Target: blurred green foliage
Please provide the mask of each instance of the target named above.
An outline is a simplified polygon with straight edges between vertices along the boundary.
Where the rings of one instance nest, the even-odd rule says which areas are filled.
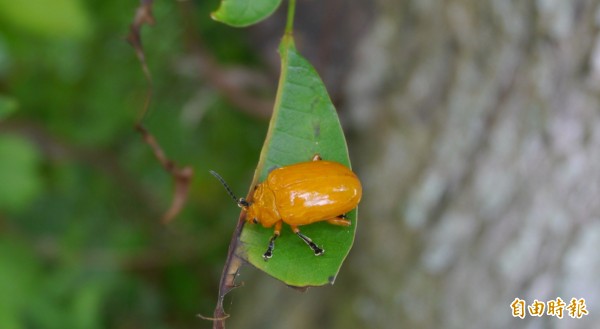
[[[25,32],[38,35],[43,37],[54,38],[58,37],[79,38],[89,35],[90,29],[90,19],[80,0],[43,0],[21,1],[0,0],[0,16],[2,20]]]
[[[15,100],[9,97],[2,95],[0,95],[0,120],[1,120],[6,117],[17,109],[18,106]]]
[[[184,328],[210,326],[195,317],[197,313],[211,314],[216,298],[218,282],[230,237],[237,219],[238,209],[224,193],[219,183],[207,173],[209,168],[219,171],[239,194],[246,193],[266,131],[267,123],[236,111],[187,64],[190,54],[186,52],[181,12],[177,2],[157,2],[154,7],[157,26],[143,29],[144,46],[155,86],[151,109],[144,121],[170,158],[182,165],[191,165],[196,172],[187,205],[182,214],[167,227],[158,220],[170,203],[173,187],[171,179],[132,127],[143,104],[147,85],[133,50],[124,40],[139,1],[32,0],[25,2],[0,0],[0,297],[0,329],[40,328]],[[257,65],[242,32],[211,21],[208,14],[218,7],[218,0],[194,2],[197,31],[207,48],[221,61]]]
[[[41,189],[41,177],[37,170],[40,161],[38,152],[28,141],[18,137],[9,135],[6,136],[0,135],[0,157],[3,161],[0,162],[0,197],[0,209],[6,209],[10,211],[18,211],[24,208],[33,201]]]

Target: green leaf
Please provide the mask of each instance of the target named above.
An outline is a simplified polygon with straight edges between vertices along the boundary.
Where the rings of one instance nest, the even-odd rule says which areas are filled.
[[[215,20],[236,27],[242,27],[251,25],[263,20],[270,16],[279,6],[282,0],[222,0],[220,6],[217,11],[213,12],[210,16]]]
[[[291,35],[285,35],[279,49],[282,62],[281,74],[274,111],[255,175],[253,186],[259,181],[263,181],[273,168],[311,160],[314,154],[320,154],[324,160],[336,161],[350,167],[347,147],[337,114],[324,85],[314,68],[296,51]],[[356,226],[356,209],[347,215],[353,224],[349,227],[342,227],[320,222],[300,227],[301,231],[326,251],[323,255],[316,257],[307,245],[294,234],[288,225],[284,224],[281,235],[276,241],[273,258],[265,262],[262,257],[274,229],[245,223],[241,234],[238,255],[265,272],[291,286],[303,287],[324,285],[333,282],[353,243]]]

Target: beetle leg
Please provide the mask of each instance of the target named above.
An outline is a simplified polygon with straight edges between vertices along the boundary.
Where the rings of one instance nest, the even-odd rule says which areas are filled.
[[[318,153],[314,155],[312,159],[312,161],[319,161],[323,159],[321,157]]]
[[[276,233],[270,238],[267,250],[263,255],[263,259],[266,261],[272,257],[272,253],[274,249],[274,243],[276,239],[279,235],[280,234]]]
[[[272,253],[274,249],[274,243],[278,236],[279,238],[281,228],[282,226],[282,222],[280,221],[275,224],[274,235],[270,238],[267,250],[263,255],[263,259],[266,261],[272,257]]]
[[[310,238],[305,235],[301,233],[297,226],[291,226],[291,227],[294,232],[299,237],[312,249],[315,255],[315,256],[319,256],[323,254],[324,250],[318,247]]]
[[[344,214],[343,214],[333,218],[326,221],[330,224],[341,226],[350,226],[351,224],[350,220],[347,220],[347,216]]]

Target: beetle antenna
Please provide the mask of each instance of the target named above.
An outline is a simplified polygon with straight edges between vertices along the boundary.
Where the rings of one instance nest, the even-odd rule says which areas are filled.
[[[245,207],[249,206],[249,203],[243,198],[237,198],[229,186],[225,181],[219,174],[212,170],[209,170],[210,173],[220,181],[223,186],[224,186],[228,193],[240,207]]]

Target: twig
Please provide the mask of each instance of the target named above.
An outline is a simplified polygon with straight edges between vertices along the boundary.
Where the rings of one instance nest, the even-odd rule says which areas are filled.
[[[152,97],[153,86],[151,74],[147,64],[145,55],[141,39],[141,28],[146,24],[153,25],[155,20],[152,14],[152,10],[153,0],[140,0],[140,4],[136,11],[133,22],[130,26],[130,32],[127,39],[134,49],[141,65],[148,84],[147,94],[138,120],[135,125],[135,129],[141,134],[144,141],[152,150],[155,156],[165,170],[172,176],[175,183],[175,190],[170,207],[165,213],[162,218],[162,223],[168,223],[180,213],[187,199],[189,187],[193,174],[193,169],[188,166],[181,168],[177,166],[175,162],[167,158],[164,152],[157,141],[151,133],[143,126],[142,122],[149,108],[150,101]]]
[[[193,170],[189,165],[182,168],[178,167],[174,162],[166,157],[164,152],[154,137],[139,123],[137,123],[135,128],[142,136],[145,143],[150,146],[153,151],[156,158],[166,171],[171,174],[171,175],[175,181],[175,190],[170,208],[165,213],[162,218],[162,222],[166,224],[172,220],[182,209],[187,199],[190,183],[193,176]]]
[[[228,293],[233,289],[239,287],[235,282],[237,276],[241,267],[244,263],[244,260],[237,254],[239,246],[239,238],[245,222],[245,212],[242,211],[239,218],[234,232],[231,239],[227,257],[220,281],[218,297],[212,320],[213,322],[213,329],[225,329],[225,319],[230,316],[224,311],[223,302],[226,295]]]

